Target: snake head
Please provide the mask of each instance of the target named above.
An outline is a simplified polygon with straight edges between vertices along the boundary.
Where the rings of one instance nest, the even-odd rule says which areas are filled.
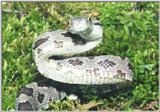
[[[73,33],[71,34],[85,35],[89,34],[92,30],[92,26],[93,27],[91,18],[87,17],[73,17],[75,18],[71,18],[69,21],[69,32]]]
[[[101,25],[99,20],[93,20],[89,17],[73,17],[75,18],[71,18],[69,21],[69,29],[68,29],[70,33],[79,35],[80,36],[87,41],[91,41],[99,39],[101,40],[103,36],[103,30],[102,25]]]

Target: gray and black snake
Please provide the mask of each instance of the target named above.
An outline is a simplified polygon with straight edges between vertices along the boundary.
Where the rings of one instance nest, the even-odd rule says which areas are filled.
[[[102,42],[103,32],[103,28],[98,20],[93,20],[87,17],[74,17],[69,20],[69,27],[68,31],[63,30],[59,30],[48,32],[42,34],[36,38],[33,44],[33,57],[35,61],[38,70],[42,75],[50,80],[55,81],[59,83],[69,84],[94,86],[95,85],[104,85],[121,84],[127,86],[132,81],[133,77],[133,73],[130,67],[130,63],[128,58],[122,58],[118,56],[108,55],[95,56],[85,57],[76,57],[73,55],[83,53],[92,49]],[[61,90],[61,86],[54,87],[54,85],[41,85],[41,83],[33,82],[21,88],[17,96],[16,101],[16,110],[39,110],[43,108],[47,107],[49,101],[57,100],[62,99],[66,96],[65,90]]]

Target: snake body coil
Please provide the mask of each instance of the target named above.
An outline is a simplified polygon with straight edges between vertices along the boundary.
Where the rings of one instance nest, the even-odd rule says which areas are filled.
[[[128,58],[122,59],[120,56],[106,55],[87,57],[74,57],[75,54],[83,53],[92,49],[102,42],[103,32],[102,26],[98,20],[92,20],[86,17],[78,17],[70,19],[69,24],[69,30],[67,31],[62,30],[58,30],[50,32],[47,32],[39,36],[35,41],[33,45],[33,55],[38,71],[44,76],[55,81],[68,84],[73,84],[94,85],[115,84],[122,83],[126,84],[132,81],[132,71],[130,68],[130,64]],[[65,93],[57,90],[53,87],[41,87],[36,84],[38,83],[32,83],[22,88],[16,100],[16,110],[36,110],[42,107],[50,101],[57,99],[61,99],[65,97]],[[42,101],[39,100],[42,99]]]

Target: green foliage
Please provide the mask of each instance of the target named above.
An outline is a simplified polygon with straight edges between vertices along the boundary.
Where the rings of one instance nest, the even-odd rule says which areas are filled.
[[[2,98],[3,110],[9,110],[14,108],[14,101],[19,88],[24,85],[32,81],[38,73],[35,66],[34,62],[32,58],[32,43],[34,38],[40,34],[46,31],[60,29],[65,29],[67,26],[67,21],[70,17],[75,16],[87,16],[98,17],[102,23],[104,30],[104,37],[103,44],[100,45],[95,49],[85,54],[95,55],[108,54],[117,55],[123,57],[127,57],[131,60],[133,67],[134,76],[134,80],[132,85],[131,90],[125,91],[119,91],[114,95],[110,95],[105,99],[99,99],[91,96],[89,99],[92,100],[101,101],[102,105],[97,106],[96,110],[100,110],[104,109],[111,110],[121,110],[144,109],[154,110],[158,109],[158,3],[133,3],[125,2],[127,3],[104,2],[61,2],[33,2],[3,2],[2,7],[3,12],[2,15],[2,52],[3,58],[2,62],[3,64],[2,71],[3,69],[2,82]],[[66,109],[72,110],[72,102],[68,101],[62,101],[64,102],[53,103],[51,107],[57,110]],[[24,13],[12,12],[16,10]],[[5,9],[11,10],[11,12],[6,12]],[[26,15],[22,16],[25,12]]]

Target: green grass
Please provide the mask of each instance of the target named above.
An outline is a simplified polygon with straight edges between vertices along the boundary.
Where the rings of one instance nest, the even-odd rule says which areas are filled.
[[[159,108],[158,99],[159,92],[158,91],[158,7],[159,3],[133,3],[129,2],[123,3],[99,2],[69,2],[65,3],[55,2],[46,3],[34,2],[3,2],[2,6],[2,10],[7,9],[14,10],[23,11],[28,14],[20,18],[19,14],[12,12],[11,13],[5,12],[2,13],[2,53],[3,57],[2,61],[3,65],[2,70],[3,70],[2,81],[2,110],[9,110],[14,108],[14,104],[15,98],[19,88],[23,85],[27,84],[33,80],[39,74],[36,69],[32,55],[32,51],[31,47],[32,45],[33,39],[41,33],[49,30],[64,29],[67,27],[67,21],[70,17],[75,16],[90,16],[94,17],[98,16],[103,26],[104,30],[104,35],[103,44],[99,46],[95,49],[89,52],[89,54],[95,54],[93,55],[102,54],[109,54],[116,55],[124,57],[128,57],[132,63],[133,67],[134,76],[134,80],[130,90],[126,91],[119,91],[114,95],[110,95],[105,99],[91,99],[87,102],[93,101],[103,103],[100,105],[95,107],[95,110],[101,110],[105,109],[110,110],[135,110],[139,109],[146,110],[156,110]],[[52,109],[60,110],[63,109],[73,110],[79,107],[73,107],[72,102],[66,100],[62,102],[55,102],[51,104]]]

